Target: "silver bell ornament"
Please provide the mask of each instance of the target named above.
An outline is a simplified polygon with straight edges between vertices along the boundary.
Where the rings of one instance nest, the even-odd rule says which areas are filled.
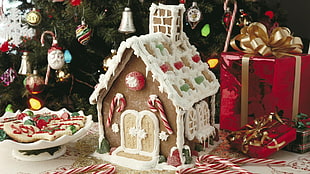
[[[29,59],[28,52],[23,52],[23,55],[20,57],[22,57],[20,69],[19,68],[18,74],[23,75],[28,75],[32,73],[31,66],[31,65],[28,59]]]
[[[129,7],[125,7],[124,11],[122,13],[122,17],[120,25],[118,29],[119,32],[122,33],[128,34],[130,33],[134,33],[136,31],[135,27],[133,23],[133,19],[131,9]]]

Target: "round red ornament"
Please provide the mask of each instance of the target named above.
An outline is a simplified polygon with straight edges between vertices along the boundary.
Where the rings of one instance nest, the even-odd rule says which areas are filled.
[[[44,79],[42,77],[38,76],[36,70],[34,70],[34,73],[26,78],[25,81],[25,86],[30,93],[33,94],[37,94],[41,93],[44,89],[45,88]]]
[[[145,83],[145,78],[142,73],[135,71],[133,72],[131,72],[126,75],[125,82],[127,87],[131,90],[136,90],[134,91],[140,90],[144,87]]]

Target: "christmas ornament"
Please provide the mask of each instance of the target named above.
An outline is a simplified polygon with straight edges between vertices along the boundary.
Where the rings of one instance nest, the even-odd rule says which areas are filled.
[[[71,76],[70,72],[69,74],[68,71],[66,69],[62,69],[60,70],[56,70],[56,78],[57,76],[56,82],[63,82],[70,78]]]
[[[247,26],[252,22],[252,20],[250,16],[242,9],[240,9],[239,12],[241,13],[239,18],[236,23],[236,25],[242,28],[242,27]]]
[[[29,59],[28,52],[23,52],[21,63],[20,70],[19,68],[18,74],[23,75],[27,75],[31,73],[31,66],[29,61],[27,60]]]
[[[64,53],[64,59],[65,63],[71,63],[72,57],[72,56],[69,50],[65,50]]]
[[[48,57],[47,55],[48,63],[49,67],[56,70],[62,68],[65,62],[64,61],[64,55],[62,51],[62,48],[58,46],[58,42],[54,33],[50,31],[46,31],[42,33],[41,38],[41,43],[43,47],[44,45],[44,38],[45,34],[49,34],[51,35],[53,39],[51,48],[48,51]]]
[[[76,37],[79,43],[83,44],[81,45],[85,45],[89,42],[92,31],[89,27],[88,24],[87,26],[84,19],[82,19],[81,25],[79,25],[76,29]]]
[[[5,42],[1,44],[0,48],[1,52],[5,52],[9,51],[9,41],[5,41]]]
[[[34,69],[33,74],[32,74],[27,77],[26,76],[25,82],[25,86],[28,91],[32,94],[37,94],[41,93],[44,89],[45,87],[43,78],[37,74],[37,70],[35,70]]]
[[[5,109],[5,112],[9,112],[14,113],[12,104],[8,104]]]
[[[4,84],[4,86],[8,86],[13,82],[17,75],[16,71],[12,68],[8,68],[0,77],[0,82]]]
[[[224,13],[223,17],[223,21],[222,21],[224,26],[226,30],[227,31],[228,31],[232,18],[232,13],[229,7],[228,6]]]
[[[133,20],[132,13],[129,7],[125,7],[124,11],[122,13],[122,17],[120,25],[118,29],[119,32],[122,33],[128,34],[130,33],[134,33],[136,31],[135,27],[133,23]]]
[[[181,4],[185,4],[186,2],[186,0],[180,0],[179,3]]]
[[[70,0],[70,4],[73,6],[77,6],[81,4],[81,0]]]
[[[40,13],[35,9],[31,10],[31,11],[27,13],[26,18],[27,23],[32,26],[36,26],[39,25],[42,19],[42,17]]]
[[[42,108],[43,104],[42,100],[36,97],[33,97],[33,96],[29,98],[28,101],[28,107],[32,110],[38,110]]]
[[[114,55],[116,55],[117,52],[116,49],[111,49],[111,54],[108,56],[104,58],[103,63],[103,67],[102,67],[104,71],[107,71],[109,66],[109,63],[112,59]]]
[[[207,37],[210,33],[210,25],[209,24],[205,24],[203,28],[201,30],[201,35],[205,37]]]
[[[131,90],[138,91],[136,90],[141,90],[145,85],[145,78],[142,73],[135,71],[134,72],[130,72],[130,73],[126,75],[125,80],[126,86]]]
[[[35,29],[29,27],[29,25],[22,20],[25,18],[25,14],[17,8],[11,8],[8,10],[6,15],[1,15],[0,18],[0,42],[7,41],[9,40],[11,44],[15,45],[19,45],[22,41],[22,37],[32,38],[35,34]]]
[[[190,24],[192,29],[194,29],[200,21],[202,18],[201,12],[198,7],[197,4],[197,2],[193,2],[191,7],[189,8],[188,9],[186,13],[187,18],[186,18],[188,23]]]

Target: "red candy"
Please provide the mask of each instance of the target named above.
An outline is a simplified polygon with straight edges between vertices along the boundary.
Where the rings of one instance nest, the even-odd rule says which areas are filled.
[[[125,81],[126,85],[129,89],[137,91],[137,90],[141,90],[144,87],[145,83],[145,78],[142,73],[135,71],[133,72],[131,72],[126,75]]]
[[[201,57],[197,54],[193,56],[192,59],[194,62],[198,63],[201,59]]]
[[[174,63],[175,68],[179,70],[180,69],[184,66],[183,62],[179,61]]]

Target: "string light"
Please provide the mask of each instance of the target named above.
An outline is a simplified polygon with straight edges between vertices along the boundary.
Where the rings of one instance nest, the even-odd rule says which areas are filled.
[[[30,97],[28,100],[28,104],[30,109],[33,110],[37,110],[41,109],[41,108],[43,104],[43,102],[38,98],[34,97]]]

